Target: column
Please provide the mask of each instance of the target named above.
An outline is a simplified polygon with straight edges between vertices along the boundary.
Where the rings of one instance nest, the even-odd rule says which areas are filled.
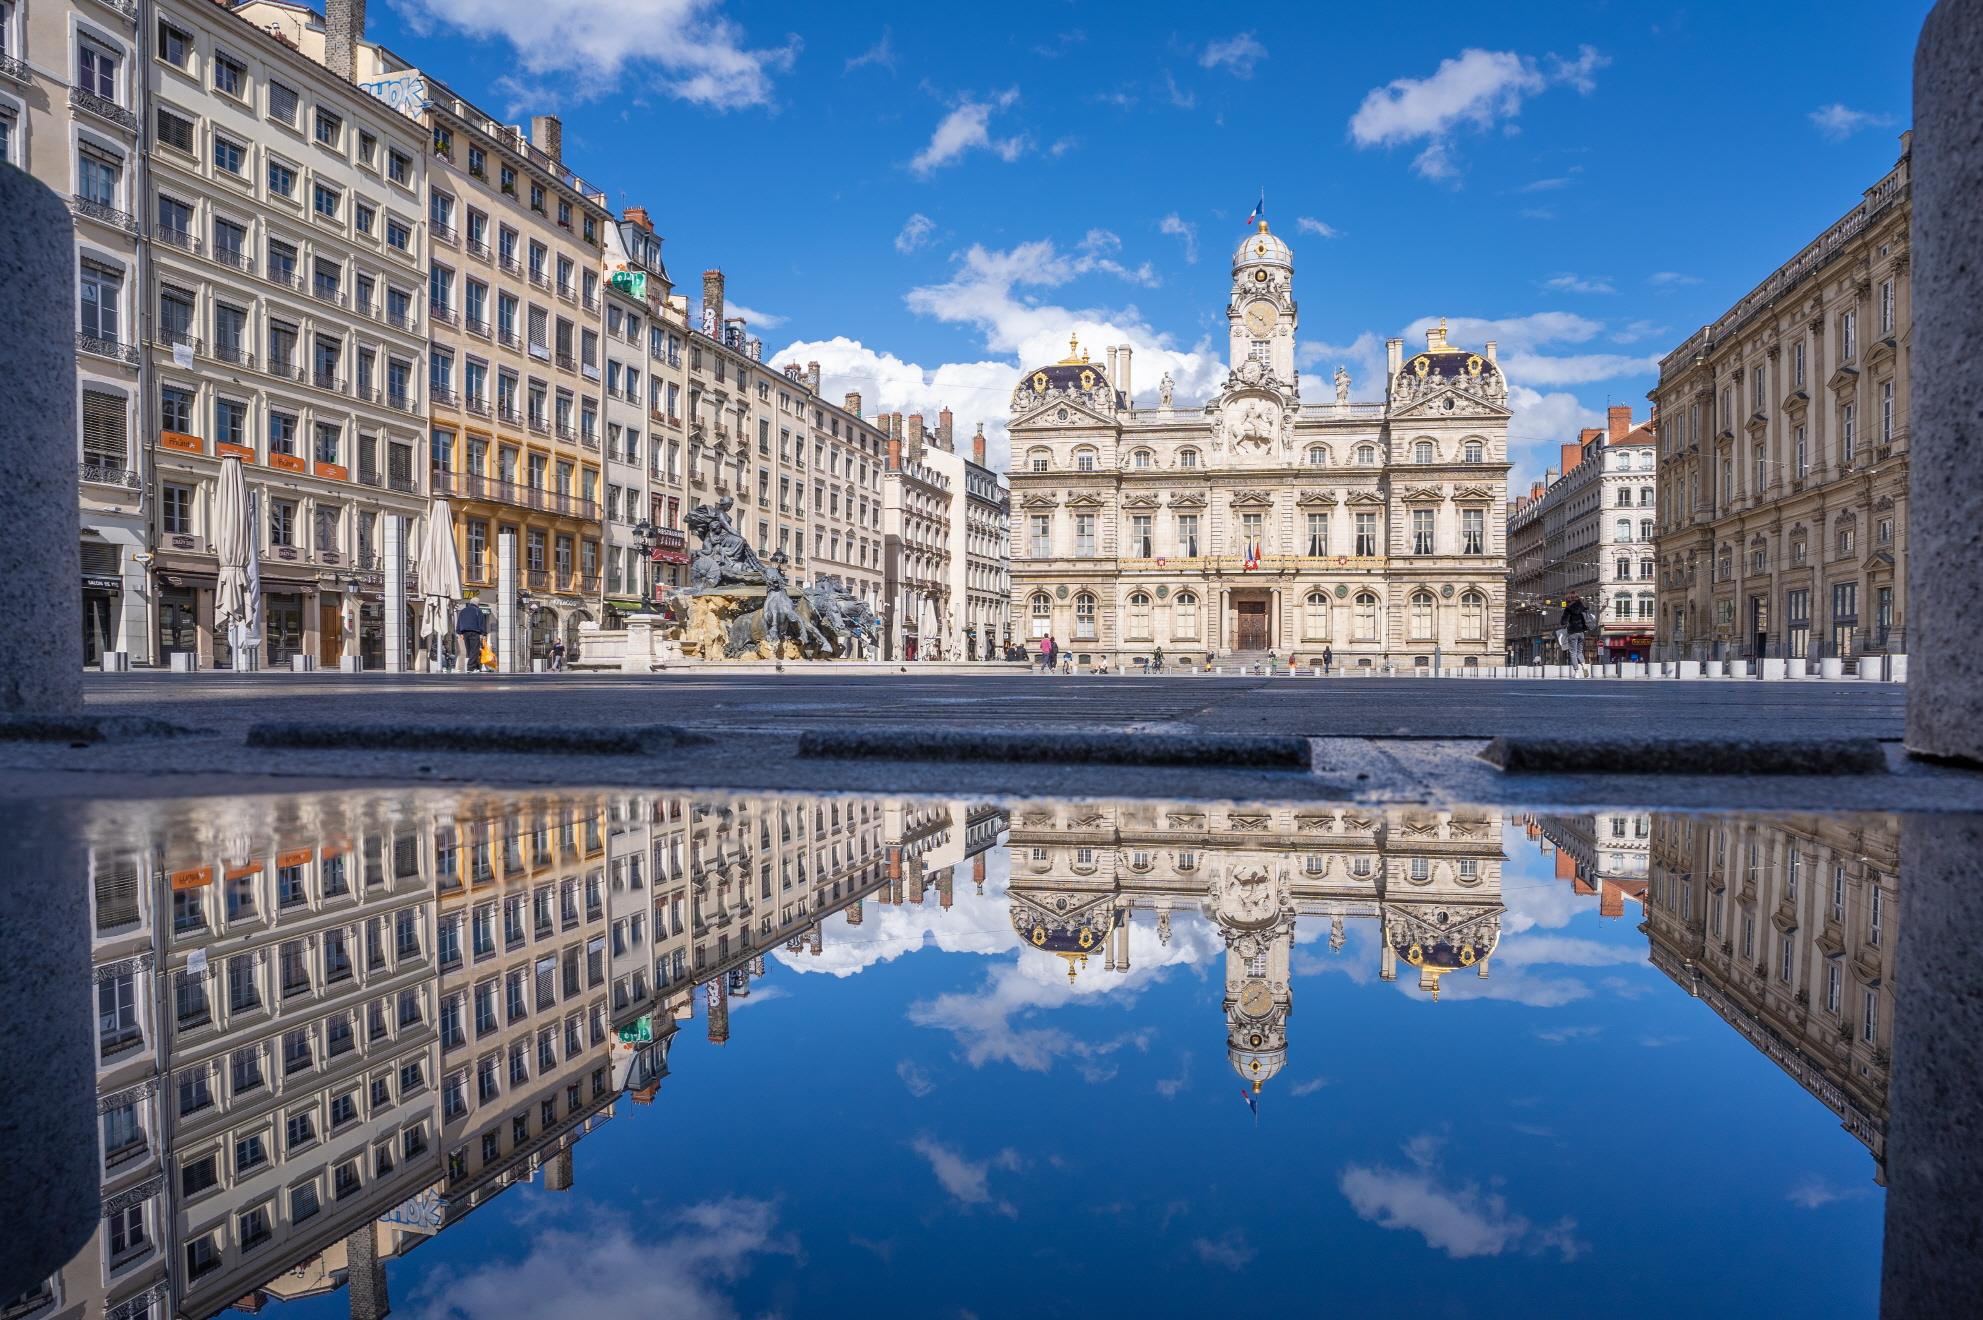
[[[407,594],[405,545],[407,520],[402,515],[390,514],[384,518],[384,668],[389,673],[405,672],[407,657]]]
[[[498,637],[498,670],[503,673],[526,672],[528,668],[521,655],[519,621],[519,595],[516,533],[504,532],[499,536],[498,557],[498,598],[496,614],[496,625]]]

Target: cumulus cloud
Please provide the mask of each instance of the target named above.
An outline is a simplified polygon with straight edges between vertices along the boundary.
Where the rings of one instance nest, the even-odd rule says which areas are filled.
[[[725,317],[742,317],[750,327],[759,330],[772,329],[785,324],[788,318],[783,315],[753,309],[732,299],[725,301]]]
[[[522,1259],[491,1257],[467,1270],[445,1265],[433,1269],[402,1305],[417,1320],[453,1320],[498,1315],[522,1320],[559,1320],[574,1315],[665,1315],[686,1320],[724,1320],[738,1313],[720,1288],[743,1277],[766,1256],[799,1254],[797,1240],[779,1229],[774,1205],[745,1197],[694,1204],[655,1223],[643,1217],[638,1241],[624,1215],[597,1214],[533,1224]]]
[[[936,224],[931,218],[919,212],[911,215],[896,236],[892,243],[897,251],[906,254],[913,252],[931,243]]]
[[[989,123],[995,113],[1010,108],[1019,98],[1018,88],[1011,88],[984,100],[967,98],[940,120],[929,142],[910,162],[911,170],[925,178],[943,166],[952,163],[973,150],[987,150],[1009,163],[1025,151],[1027,140],[1023,134],[1004,138],[993,137]]]
[[[1804,1210],[1817,1210],[1838,1201],[1856,1198],[1869,1194],[1865,1186],[1847,1187],[1832,1185],[1816,1174],[1810,1174],[1787,1191],[1786,1200]]]
[[[1853,109],[1841,103],[1832,103],[1810,111],[1808,118],[1823,138],[1833,142],[1843,142],[1864,129],[1891,126],[1896,122],[1892,115]]]
[[[1589,294],[1609,294],[1617,292],[1609,277],[1593,277],[1564,273],[1543,281],[1542,287],[1555,291]]]
[[[1202,1262],[1236,1272],[1244,1269],[1252,1262],[1257,1253],[1240,1230],[1232,1230],[1215,1239],[1200,1237],[1194,1238],[1191,1243],[1192,1250]]]
[[[1349,123],[1352,141],[1361,148],[1424,143],[1412,166],[1422,177],[1439,182],[1456,178],[1461,171],[1454,151],[1454,134],[1463,127],[1483,132],[1510,125],[1519,115],[1525,101],[1559,84],[1585,94],[1594,89],[1594,73],[1610,61],[1588,46],[1583,46],[1573,61],[1551,55],[1539,60],[1513,52],[1470,48],[1442,62],[1434,73],[1422,78],[1399,78],[1368,93]]]
[[[1004,850],[995,848],[986,855],[987,879],[984,894],[967,884],[957,885],[950,911],[931,901],[920,904],[885,904],[863,900],[863,921],[858,926],[839,921],[828,927],[820,954],[794,953],[779,946],[770,956],[781,965],[797,973],[849,977],[873,965],[900,959],[928,946],[952,953],[994,954],[1011,952],[1020,946],[1007,918],[1004,894],[1009,862]],[[873,389],[868,387],[864,408],[873,411]],[[833,376],[822,358],[822,376]],[[938,408],[928,407],[925,415],[934,415]],[[813,360],[795,355],[796,360]]]
[[[450,30],[480,38],[496,35],[512,46],[521,78],[543,84],[533,95],[561,94],[579,99],[606,95],[629,81],[699,105],[723,111],[771,103],[774,76],[790,69],[803,43],[794,34],[775,46],[754,46],[736,23],[722,13],[720,0],[626,0],[611,6],[578,0],[393,0],[393,6],[417,32]]]
[[[1358,1216],[1383,1228],[1418,1233],[1430,1247],[1456,1260],[1520,1250],[1535,1255],[1553,1251],[1568,1263],[1588,1248],[1574,1236],[1575,1221],[1567,1218],[1541,1228],[1510,1208],[1504,1196],[1471,1182],[1450,1182],[1440,1167],[1441,1140],[1428,1134],[1414,1138],[1404,1149],[1410,1167],[1346,1166],[1339,1178],[1339,1187]]]
[[[1307,216],[1297,217],[1296,228],[1298,232],[1325,238],[1334,238],[1339,236],[1336,228],[1321,220]]]
[[[1165,235],[1179,238],[1183,243],[1187,265],[1195,263],[1198,257],[1196,226],[1184,221],[1177,213],[1173,212],[1165,216],[1159,223],[1159,231]]]
[[[911,1148],[927,1162],[941,1186],[962,1205],[973,1208],[983,1207],[1008,1217],[1017,1217],[1017,1209],[1010,1201],[994,1196],[990,1189],[990,1174],[993,1169],[1012,1170],[1020,1168],[1021,1160],[1015,1151],[1007,1149],[984,1161],[972,1161],[961,1152],[924,1134],[911,1142]]]
[[[892,47],[892,30],[885,25],[877,42],[866,50],[846,60],[843,72],[852,72],[865,66],[878,66],[893,72],[896,67],[896,57]]]
[[[1251,79],[1257,63],[1269,57],[1267,48],[1258,40],[1253,32],[1247,31],[1206,45],[1199,57],[1200,66],[1209,69],[1224,69],[1240,79]]]

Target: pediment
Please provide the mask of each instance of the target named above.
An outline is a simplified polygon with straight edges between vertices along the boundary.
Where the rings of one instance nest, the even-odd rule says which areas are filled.
[[[1809,394],[1802,389],[1792,391],[1784,397],[1781,405],[1784,412],[1794,417],[1801,417],[1809,405]]]
[[[1125,509],[1155,509],[1159,507],[1160,502],[1157,496],[1145,493],[1124,496],[1120,501],[1121,507]]]
[[[1456,501],[1493,502],[1495,495],[1491,488],[1483,485],[1472,484],[1455,487],[1452,498]]]
[[[1204,496],[1194,493],[1175,493],[1169,497],[1169,506],[1173,508],[1188,509],[1197,509],[1206,507],[1207,502]]]
[[[1871,553],[1862,563],[1862,567],[1867,569],[1884,568],[1893,568],[1895,560],[1892,554],[1882,550]]]
[[[1024,427],[1041,427],[1059,430],[1071,427],[1090,426],[1115,427],[1115,419],[1064,395],[1051,392],[1040,397],[1038,404],[1018,414],[1008,425],[1008,430]],[[1064,421],[1058,414],[1063,407],[1068,411]]]
[[[1869,366],[1876,368],[1888,365],[1895,359],[1897,352],[1897,340],[1890,336],[1874,341],[1867,355],[1867,362]]]
[[[1847,392],[1855,386],[1859,371],[1855,366],[1846,365],[1837,369],[1827,381],[1827,386],[1835,392]]]
[[[1065,502],[1068,507],[1073,508],[1092,509],[1101,507],[1106,503],[1101,497],[1091,492],[1084,492],[1070,493]]]
[[[1761,435],[1766,429],[1768,424],[1768,415],[1761,411],[1756,411],[1749,418],[1745,424],[1747,431],[1753,436]]]
[[[1051,509],[1059,506],[1060,500],[1052,494],[1041,492],[1034,492],[1027,494],[1020,499],[1019,506],[1025,509]]]
[[[1335,506],[1340,502],[1334,491],[1318,489],[1308,489],[1300,492],[1295,502],[1301,507]]]
[[[1248,489],[1235,491],[1231,495],[1229,503],[1234,507],[1255,508],[1271,507],[1274,502],[1272,491]]]
[[[1511,411],[1504,405],[1491,402],[1460,388],[1449,386],[1434,391],[1393,412],[1393,419],[1430,419],[1476,417],[1507,418]]]
[[[1382,507],[1386,502],[1382,496],[1367,490],[1357,490],[1349,493],[1344,499],[1344,504],[1352,506],[1375,506]]]
[[[1442,502],[1445,494],[1437,487],[1409,487],[1403,492],[1401,499],[1408,503]]]
[[[1336,820],[1332,814],[1300,814],[1295,817],[1295,824],[1298,831],[1308,833],[1322,833],[1332,831]]]
[[[1876,502],[1874,507],[1876,511],[1891,511],[1895,506],[1894,498],[1890,495],[1882,495]]]
[[[1260,814],[1230,814],[1227,819],[1227,827],[1233,830],[1250,831],[1264,831],[1271,828],[1271,816]]]
[[[1168,826],[1175,829],[1191,829],[1201,827],[1206,820],[1203,812],[1173,812],[1166,815],[1166,819]]]

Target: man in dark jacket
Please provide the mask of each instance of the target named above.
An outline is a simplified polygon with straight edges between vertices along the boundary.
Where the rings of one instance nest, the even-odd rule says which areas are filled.
[[[1587,610],[1579,595],[1573,593],[1567,598],[1558,624],[1565,634],[1568,659],[1573,668],[1581,669],[1585,664],[1584,651],[1585,634],[1589,631],[1589,620]]]
[[[456,622],[456,631],[462,643],[466,672],[478,672],[482,666],[480,660],[484,639],[488,631],[489,619],[488,613],[472,598],[465,602],[458,614]]]

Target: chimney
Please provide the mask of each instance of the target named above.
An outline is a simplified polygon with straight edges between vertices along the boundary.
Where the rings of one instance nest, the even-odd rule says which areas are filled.
[[[1608,440],[1613,443],[1621,441],[1632,428],[1632,409],[1630,405],[1615,405],[1607,409]]]
[[[922,413],[912,413],[906,418],[905,448],[904,452],[909,461],[920,461],[924,454],[926,439]]]
[[[1120,378],[1115,385],[1120,391],[1127,406],[1133,408],[1134,402],[1131,361],[1132,350],[1130,345],[1125,344],[1118,348],[1118,363]]]
[[[953,427],[953,413],[947,406],[939,410],[937,431],[938,441],[941,447],[948,452],[954,452]]]
[[[1583,453],[1582,443],[1577,444],[1564,444],[1560,446],[1561,464],[1560,471],[1565,475],[1578,466],[1581,461]]]
[[[1106,348],[1106,368],[1107,376],[1112,385],[1119,388],[1120,384],[1117,376],[1118,360],[1118,351],[1116,346],[1111,345]]]
[[[853,416],[858,420],[862,414],[863,397],[859,392],[847,392],[844,399],[844,410]]]
[[[1545,492],[1546,487],[1544,482],[1538,481],[1532,484],[1530,495],[1531,499],[1540,498]]]
[[[562,162],[562,126],[560,118],[554,115],[538,115],[531,118],[530,135],[532,143],[555,162]]]
[[[1388,375],[1395,378],[1402,367],[1402,339],[1393,338],[1386,341]]]
[[[1447,330],[1445,318],[1441,317],[1436,327],[1429,327],[1426,332],[1427,351],[1443,351],[1447,346],[1446,338]]]
[[[724,298],[724,277],[721,269],[712,268],[703,271],[703,307],[706,332],[713,336],[719,336],[723,320]]]
[[[820,364],[816,361],[807,361],[805,379],[808,387],[815,395],[819,393],[821,372]]]
[[[332,73],[347,81],[355,80],[356,46],[363,40],[366,14],[366,0],[327,0],[325,18],[326,24],[325,63]]]
[[[892,472],[898,472],[902,470],[903,448],[902,441],[898,436],[891,433],[887,441],[887,469]]]
[[[904,439],[904,417],[899,411],[888,414],[888,427],[889,433],[895,440],[900,441]]]
[[[987,467],[987,441],[981,421],[972,440],[972,461],[980,467]]]
[[[632,206],[625,209],[623,219],[639,228],[643,233],[653,234],[653,225],[647,208],[640,206]]]
[[[1489,339],[1485,342],[1484,351],[1485,358],[1491,363],[1497,362],[1497,341]]]

